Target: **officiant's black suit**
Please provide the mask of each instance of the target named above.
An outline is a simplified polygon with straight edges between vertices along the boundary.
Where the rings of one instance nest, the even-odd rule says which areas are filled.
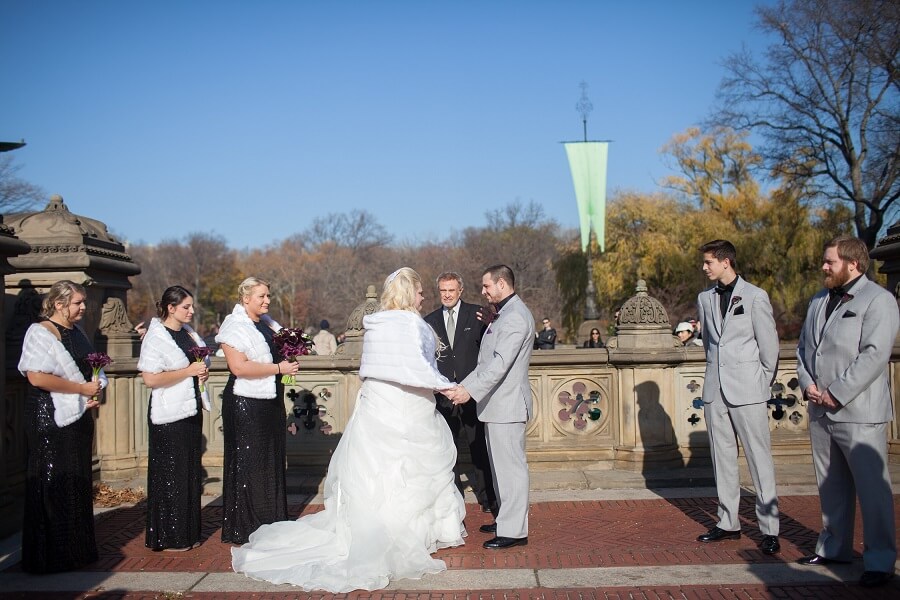
[[[458,313],[453,347],[450,346],[446,328],[446,314],[443,306],[427,315],[424,319],[437,333],[444,347],[437,361],[439,372],[450,380],[459,383],[476,368],[481,339],[485,329],[484,324],[475,317],[479,306],[461,301],[456,306]],[[483,424],[476,416],[476,404],[472,402],[454,406],[451,401],[441,394],[436,394],[437,408],[446,420],[455,440],[462,429],[465,433],[474,470],[474,479],[471,483],[477,499],[482,507],[491,508],[496,502]]]

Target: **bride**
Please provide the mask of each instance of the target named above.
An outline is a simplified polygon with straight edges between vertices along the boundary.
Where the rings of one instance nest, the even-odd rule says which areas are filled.
[[[364,380],[353,412],[330,463],[324,487],[324,510],[298,519],[263,525],[250,535],[248,544],[232,549],[233,569],[255,579],[296,585],[307,591],[322,590],[337,593],[385,588],[391,579],[416,578],[446,570],[445,562],[430,557],[437,549],[461,545],[466,532],[462,522],[465,515],[464,501],[454,483],[455,446],[443,417],[436,411],[433,390],[447,389],[455,385],[440,374],[436,366],[437,335],[418,314],[423,300],[421,279],[415,271],[404,266],[385,280],[379,311],[364,318],[365,336],[359,376]]]

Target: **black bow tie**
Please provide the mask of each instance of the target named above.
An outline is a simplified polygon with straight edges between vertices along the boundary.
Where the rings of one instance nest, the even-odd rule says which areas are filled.
[[[732,290],[733,288],[729,285],[724,285],[720,283],[717,283],[717,284],[714,291],[718,294],[723,294],[728,292]]]
[[[837,287],[829,290],[829,296],[832,297],[842,297],[846,294],[846,290],[842,287]]]

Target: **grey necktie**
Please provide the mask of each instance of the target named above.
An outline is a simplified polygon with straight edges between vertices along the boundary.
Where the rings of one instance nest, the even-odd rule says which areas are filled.
[[[446,328],[449,342],[451,348],[453,347],[455,335],[455,328],[456,326],[453,314],[453,308],[448,309],[448,315]]]

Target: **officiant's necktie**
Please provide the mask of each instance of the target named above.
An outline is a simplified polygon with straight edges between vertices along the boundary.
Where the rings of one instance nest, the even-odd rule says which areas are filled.
[[[448,340],[451,348],[453,347],[455,335],[455,326],[456,326],[453,314],[453,310],[452,308],[448,310],[447,326],[446,324],[447,330]]]

